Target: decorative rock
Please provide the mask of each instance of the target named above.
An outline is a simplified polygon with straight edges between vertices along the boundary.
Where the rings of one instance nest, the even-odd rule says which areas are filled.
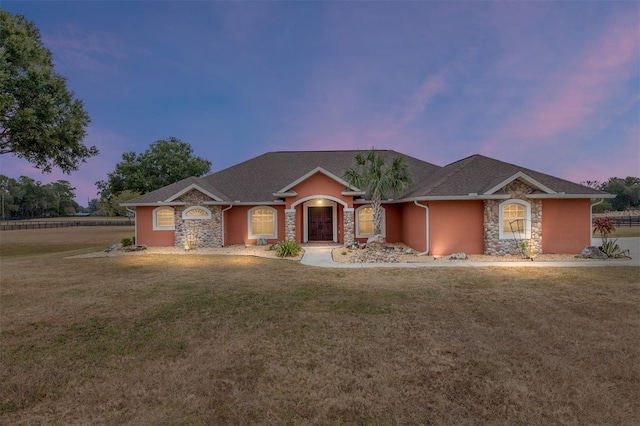
[[[129,252],[146,250],[147,248],[147,246],[143,244],[139,245],[134,245],[125,247],[121,247],[120,250],[125,252]]]
[[[581,253],[576,256],[577,258],[600,259],[608,259],[607,255],[600,250],[599,247],[593,246],[588,246],[583,249]]]
[[[123,247],[121,243],[116,243],[118,244],[114,244],[105,249],[104,252],[110,252],[112,251],[121,249]]]
[[[406,248],[408,249],[405,249],[403,253],[406,255],[410,255],[413,254],[413,250],[410,248]]]
[[[381,249],[385,247],[386,245],[386,238],[380,234],[376,234],[368,238],[366,245],[368,247],[372,249]]]
[[[467,260],[468,258],[468,256],[463,252],[459,252],[461,253],[456,253],[452,254],[449,258],[451,260]]]

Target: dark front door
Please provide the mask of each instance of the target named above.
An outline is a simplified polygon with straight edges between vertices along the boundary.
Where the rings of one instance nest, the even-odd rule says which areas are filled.
[[[309,241],[332,241],[333,239],[332,207],[310,207],[308,210],[308,237]]]

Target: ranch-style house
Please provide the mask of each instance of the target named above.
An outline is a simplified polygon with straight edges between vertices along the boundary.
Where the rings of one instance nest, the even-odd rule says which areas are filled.
[[[122,205],[136,208],[136,242],[150,246],[201,247],[219,247],[230,245],[270,244],[278,241],[293,240],[299,243],[328,242],[351,245],[355,242],[364,242],[373,232],[373,220],[369,197],[362,189],[349,185],[342,177],[346,168],[355,166],[356,151],[300,151],[270,152],[201,178],[190,177],[141,196]],[[442,167],[391,150],[379,150],[389,162],[397,156],[403,157],[411,175],[411,186],[401,195],[383,201],[382,232],[389,243],[401,242],[420,252],[438,256],[456,253],[505,255],[516,253],[524,240],[533,253],[577,253],[590,244],[592,200],[613,197],[609,194],[549,175],[480,155],[473,155]]]

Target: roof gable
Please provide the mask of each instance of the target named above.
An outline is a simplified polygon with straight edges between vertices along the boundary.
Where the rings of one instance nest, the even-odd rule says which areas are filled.
[[[196,190],[200,192],[209,197],[215,201],[219,201],[220,202],[224,200],[205,189],[200,185],[196,183],[192,183],[186,187],[169,197],[164,202],[168,203],[173,201],[179,198],[183,195],[193,190]]]
[[[365,192],[350,184],[341,178],[319,166],[312,170],[297,179],[278,191],[274,195],[278,196],[278,194],[286,194],[293,188],[302,182],[306,180],[317,173],[320,173],[337,182],[352,192],[363,194]]]
[[[483,193],[486,195],[493,195],[499,190],[503,188],[510,183],[516,180],[520,180],[524,182],[533,188],[542,191],[547,194],[556,194],[556,192],[540,182],[521,171],[519,171],[508,178],[501,181],[497,184],[488,190]]]

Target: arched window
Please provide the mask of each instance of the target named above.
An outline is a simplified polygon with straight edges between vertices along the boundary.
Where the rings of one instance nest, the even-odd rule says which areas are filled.
[[[173,207],[163,206],[164,207],[159,207],[153,210],[153,230],[175,230],[174,211]]]
[[[531,208],[529,203],[521,200],[509,200],[499,204],[499,239],[515,239],[513,238],[527,239],[531,238]]]
[[[357,208],[355,213],[356,225],[356,238],[365,238],[374,235],[373,208],[369,205],[365,205]],[[382,207],[381,224],[381,232],[383,236],[386,236],[386,218],[385,209]]]
[[[253,239],[264,238],[273,239],[277,239],[277,212],[274,208],[266,206],[261,206],[250,209],[248,212],[248,238]]]
[[[211,219],[211,211],[205,207],[197,206],[193,206],[184,210],[182,214],[182,219]]]

